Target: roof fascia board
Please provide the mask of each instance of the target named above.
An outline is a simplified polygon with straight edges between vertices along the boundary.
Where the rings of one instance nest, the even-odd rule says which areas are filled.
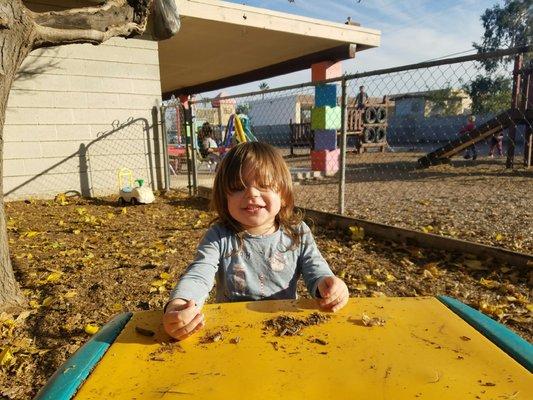
[[[222,1],[208,0],[176,0],[180,15],[190,17],[229,23],[238,25],[302,35],[316,37],[348,43],[355,43],[372,47],[380,46],[380,31],[373,29],[305,17],[293,14],[284,13]]]

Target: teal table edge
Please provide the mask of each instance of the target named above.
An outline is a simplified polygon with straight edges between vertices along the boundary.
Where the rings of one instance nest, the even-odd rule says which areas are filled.
[[[126,312],[118,315],[109,322],[86,343],[80,348],[54,373],[45,386],[44,385],[33,400],[69,400],[74,396],[87,377],[102,358],[108,349],[123,329],[132,316],[132,312]]]
[[[533,345],[528,342],[502,324],[501,324],[480,312],[451,297],[445,296],[436,296],[440,301],[486,337],[506,353],[513,358],[530,372],[533,372]]]

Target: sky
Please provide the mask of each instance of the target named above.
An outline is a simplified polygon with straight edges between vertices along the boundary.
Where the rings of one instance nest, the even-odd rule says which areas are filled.
[[[250,0],[246,1],[229,1],[236,3],[336,22],[344,23],[349,16],[363,27],[381,30],[381,47],[358,52],[355,59],[343,61],[344,72],[352,73],[405,65],[439,58],[473,54],[472,42],[480,42],[483,31],[480,17],[486,9],[498,3],[502,5],[502,0],[360,0],[295,0],[291,3],[287,0]],[[271,88],[310,81],[310,69],[265,80]],[[223,90],[229,94],[235,94],[258,90],[259,81]],[[203,97],[212,97],[220,91],[201,94]]]

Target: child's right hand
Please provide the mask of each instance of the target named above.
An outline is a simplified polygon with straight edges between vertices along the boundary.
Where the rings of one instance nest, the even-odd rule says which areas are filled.
[[[183,340],[190,336],[202,328],[205,323],[204,315],[200,313],[200,311],[193,300],[173,299],[167,306],[163,319],[163,325],[166,332],[172,337],[179,340]]]

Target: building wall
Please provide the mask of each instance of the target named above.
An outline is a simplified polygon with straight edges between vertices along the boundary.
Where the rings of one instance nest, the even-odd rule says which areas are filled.
[[[300,123],[300,106],[297,95],[277,98],[271,98],[255,100],[248,103],[249,107],[249,115],[252,126],[278,125],[289,124],[292,119],[292,123]]]
[[[160,102],[161,96],[157,43],[149,40],[115,38],[101,45],[71,45],[33,51],[25,61],[10,93],[4,130],[4,192],[8,200],[30,197],[50,197],[61,192],[76,191],[86,195],[98,196],[117,192],[116,170],[121,167],[133,168],[134,178],[143,178],[157,188],[163,184],[163,168],[160,134],[154,124],[152,108]],[[120,128],[118,126],[131,119],[136,120]]]

